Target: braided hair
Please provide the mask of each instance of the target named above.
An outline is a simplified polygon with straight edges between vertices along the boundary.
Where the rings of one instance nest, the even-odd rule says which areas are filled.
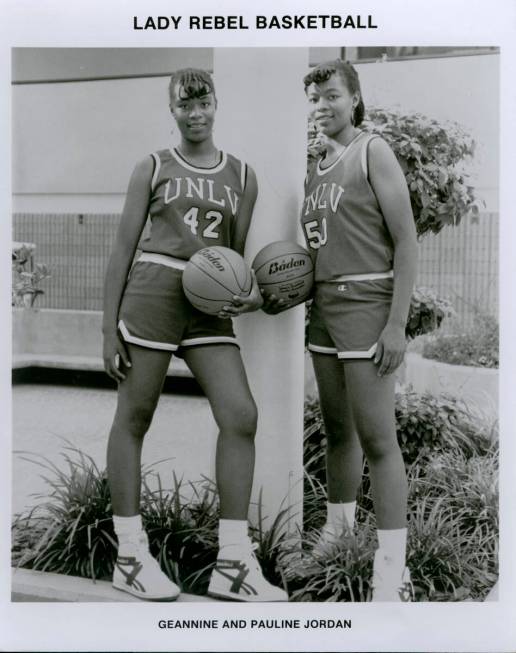
[[[213,81],[210,74],[204,70],[193,68],[186,68],[175,71],[171,76],[169,84],[169,98],[173,101],[175,90],[178,85],[186,94],[186,99],[203,97],[211,92],[215,98],[215,89]]]
[[[363,120],[365,112],[365,108],[363,103],[358,75],[354,67],[349,62],[337,59],[332,61],[319,64],[308,73],[303,79],[305,90],[312,84],[319,84],[325,82],[334,74],[339,75],[344,82],[348,90],[352,94],[357,93],[359,97],[358,102],[354,110],[352,118],[353,125],[357,126],[361,124]]]

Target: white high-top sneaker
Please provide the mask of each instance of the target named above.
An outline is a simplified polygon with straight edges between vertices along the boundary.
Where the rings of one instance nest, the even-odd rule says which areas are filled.
[[[234,546],[228,547],[227,554],[220,550],[210,581],[208,592],[210,596],[227,600],[250,602],[269,602],[288,601],[288,596],[285,591],[269,583],[264,577],[262,571],[254,553],[256,546],[249,541],[241,547]]]
[[[180,591],[176,584],[171,581],[161,569],[156,559],[151,556],[148,546],[148,539],[146,533],[142,531],[135,540],[124,544],[123,555],[118,555],[115,565],[113,576],[113,587],[131,594],[139,598],[154,601],[174,601],[178,596]]]
[[[372,595],[372,602],[408,602],[413,601],[414,595],[414,591],[408,568],[395,564],[391,558],[387,557],[380,548],[375,552],[372,583],[373,588]]]

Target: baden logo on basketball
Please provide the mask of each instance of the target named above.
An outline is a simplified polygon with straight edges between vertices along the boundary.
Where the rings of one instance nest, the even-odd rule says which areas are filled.
[[[222,264],[220,256],[219,256],[213,252],[213,249],[206,248],[199,251],[197,255],[201,256],[210,262],[216,268],[220,271],[223,272],[225,269],[224,265]]]
[[[268,274],[274,274],[282,272],[289,270],[293,268],[301,267],[306,265],[306,261],[303,259],[297,259],[291,258],[288,262],[284,260],[280,261],[282,262],[275,261],[271,263],[269,269]]]

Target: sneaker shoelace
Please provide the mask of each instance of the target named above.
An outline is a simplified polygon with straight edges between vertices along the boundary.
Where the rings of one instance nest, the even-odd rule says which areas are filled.
[[[261,568],[255,553],[260,546],[255,542],[251,542],[250,546],[248,551],[246,551],[246,555],[242,558],[242,562],[243,562],[251,569],[255,571],[259,571],[261,574]]]

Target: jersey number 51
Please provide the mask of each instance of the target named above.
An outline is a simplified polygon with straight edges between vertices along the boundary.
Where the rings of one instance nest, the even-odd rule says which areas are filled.
[[[326,218],[323,218],[319,227],[319,221],[315,220],[305,223],[304,226],[308,243],[312,249],[318,249],[326,244],[327,240],[327,227]]]

